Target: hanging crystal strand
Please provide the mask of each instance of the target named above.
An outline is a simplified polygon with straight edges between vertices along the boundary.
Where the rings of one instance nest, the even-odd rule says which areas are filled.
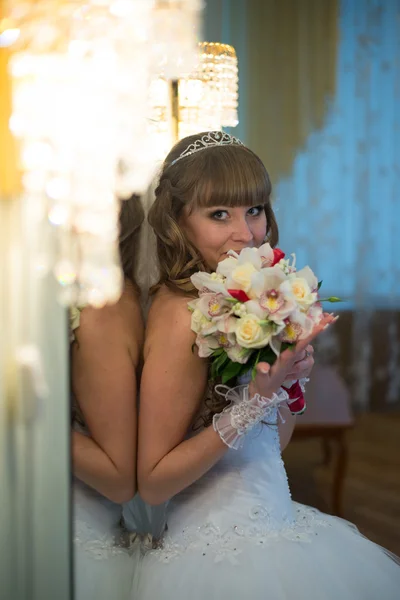
[[[198,44],[196,62],[195,66],[187,76],[178,78],[178,110],[179,118],[178,129],[173,143],[182,138],[205,130],[219,130],[223,127],[235,127],[238,123],[238,63],[236,53],[233,47],[226,44],[205,42]],[[170,91],[170,83],[164,75],[153,80],[150,87],[151,127],[159,141],[160,158],[168,152],[171,146],[169,131],[169,119],[171,114]]]
[[[152,58],[153,72],[160,75],[166,80],[172,80],[187,76],[194,70],[197,64],[197,44],[200,32],[200,17],[204,2],[200,0],[155,0],[154,9],[152,18],[153,24],[153,36],[154,42],[152,50]]]

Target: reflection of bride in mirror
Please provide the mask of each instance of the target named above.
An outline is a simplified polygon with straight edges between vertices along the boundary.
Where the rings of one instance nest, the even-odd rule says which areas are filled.
[[[135,281],[135,260],[140,227],[143,220],[143,211],[139,198],[134,196],[121,204],[119,248],[124,277],[123,293],[117,303],[99,309],[88,307],[71,310],[71,384],[73,400],[72,456],[73,480],[74,576],[76,600],[127,600],[135,565],[134,557],[121,541],[121,503],[130,500],[136,493],[137,400],[138,370],[141,362],[143,327],[138,290]]]
[[[166,158],[149,217],[157,238],[160,279],[150,310],[146,329],[139,423],[138,486],[143,499],[155,505],[169,500],[166,531],[157,548],[145,548],[137,570],[130,600],[237,600],[247,597],[257,600],[394,600],[399,597],[400,573],[398,559],[365,538],[348,522],[292,501],[280,452],[290,440],[295,418],[290,412],[282,383],[307,376],[312,367],[312,348],[299,341],[294,351],[284,350],[274,365],[259,364],[254,381],[231,381],[229,386],[237,388],[235,403],[216,398],[214,384],[210,385],[208,360],[198,356],[187,302],[198,295],[189,277],[198,271],[212,271],[227,258],[227,251],[262,246],[266,238],[275,246],[278,232],[270,201],[271,187],[266,169],[258,157],[235,138],[220,132],[209,132],[181,140]],[[208,281],[202,291],[208,300],[209,314],[218,309],[218,294],[210,292],[213,282]],[[327,314],[312,335],[318,335],[324,321],[328,324],[334,319]]]

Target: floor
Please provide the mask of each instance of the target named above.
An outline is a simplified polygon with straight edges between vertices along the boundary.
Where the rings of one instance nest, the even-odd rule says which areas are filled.
[[[400,556],[400,412],[388,414],[369,413],[358,417],[355,429],[348,434],[349,446],[349,464],[343,497],[344,517],[357,525],[363,534]],[[293,441],[285,451],[284,458],[294,500],[314,506],[326,512],[330,512],[330,486],[332,469],[322,464],[322,448],[318,440]]]

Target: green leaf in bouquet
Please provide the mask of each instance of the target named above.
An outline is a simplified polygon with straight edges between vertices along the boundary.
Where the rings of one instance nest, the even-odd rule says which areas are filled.
[[[217,349],[213,352],[211,356],[212,356],[212,358],[219,356],[223,353],[225,352],[223,348],[219,348]]]
[[[239,372],[236,375],[236,379],[241,376],[247,374],[251,368],[251,366],[250,365],[246,363],[247,364],[241,364],[241,368]]]
[[[229,359],[229,358],[225,351],[223,351],[223,353],[218,357],[216,361],[217,363],[217,367],[219,371],[222,369],[225,364]]]
[[[317,289],[319,290],[321,288],[323,281],[324,280],[322,280],[318,282],[318,288]]]
[[[224,369],[222,373],[222,383],[225,384],[231,380],[232,379],[237,377],[241,370],[242,370],[243,366],[241,363],[238,363],[230,361],[229,363]],[[245,370],[248,370],[248,366],[247,369]]]
[[[261,350],[258,362],[265,362],[272,365],[274,363],[276,359],[276,355],[272,349],[268,346]]]
[[[252,378],[253,382],[256,376],[256,368],[260,358],[261,352],[261,350],[259,350],[254,361],[254,362],[251,373]]]
[[[216,361],[215,361],[211,363],[211,377],[212,379],[216,379],[218,376],[218,365]]]
[[[222,349],[222,351],[212,363],[211,370],[211,374],[213,379],[214,379],[220,375],[223,368],[227,361],[229,360],[225,350]]]
[[[288,349],[293,350],[295,349],[296,345],[297,344],[287,342],[283,342],[281,348],[281,352],[283,352]]]
[[[337,297],[332,296],[330,297],[317,300],[320,302],[328,302],[333,303],[342,302],[342,300],[341,299]]]

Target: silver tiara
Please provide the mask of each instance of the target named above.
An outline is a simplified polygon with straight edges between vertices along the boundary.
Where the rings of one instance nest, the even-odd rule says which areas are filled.
[[[184,158],[193,154],[211,147],[223,145],[239,145],[243,146],[243,143],[237,138],[221,131],[210,131],[188,146],[177,158],[171,162],[171,166],[183,158]]]

